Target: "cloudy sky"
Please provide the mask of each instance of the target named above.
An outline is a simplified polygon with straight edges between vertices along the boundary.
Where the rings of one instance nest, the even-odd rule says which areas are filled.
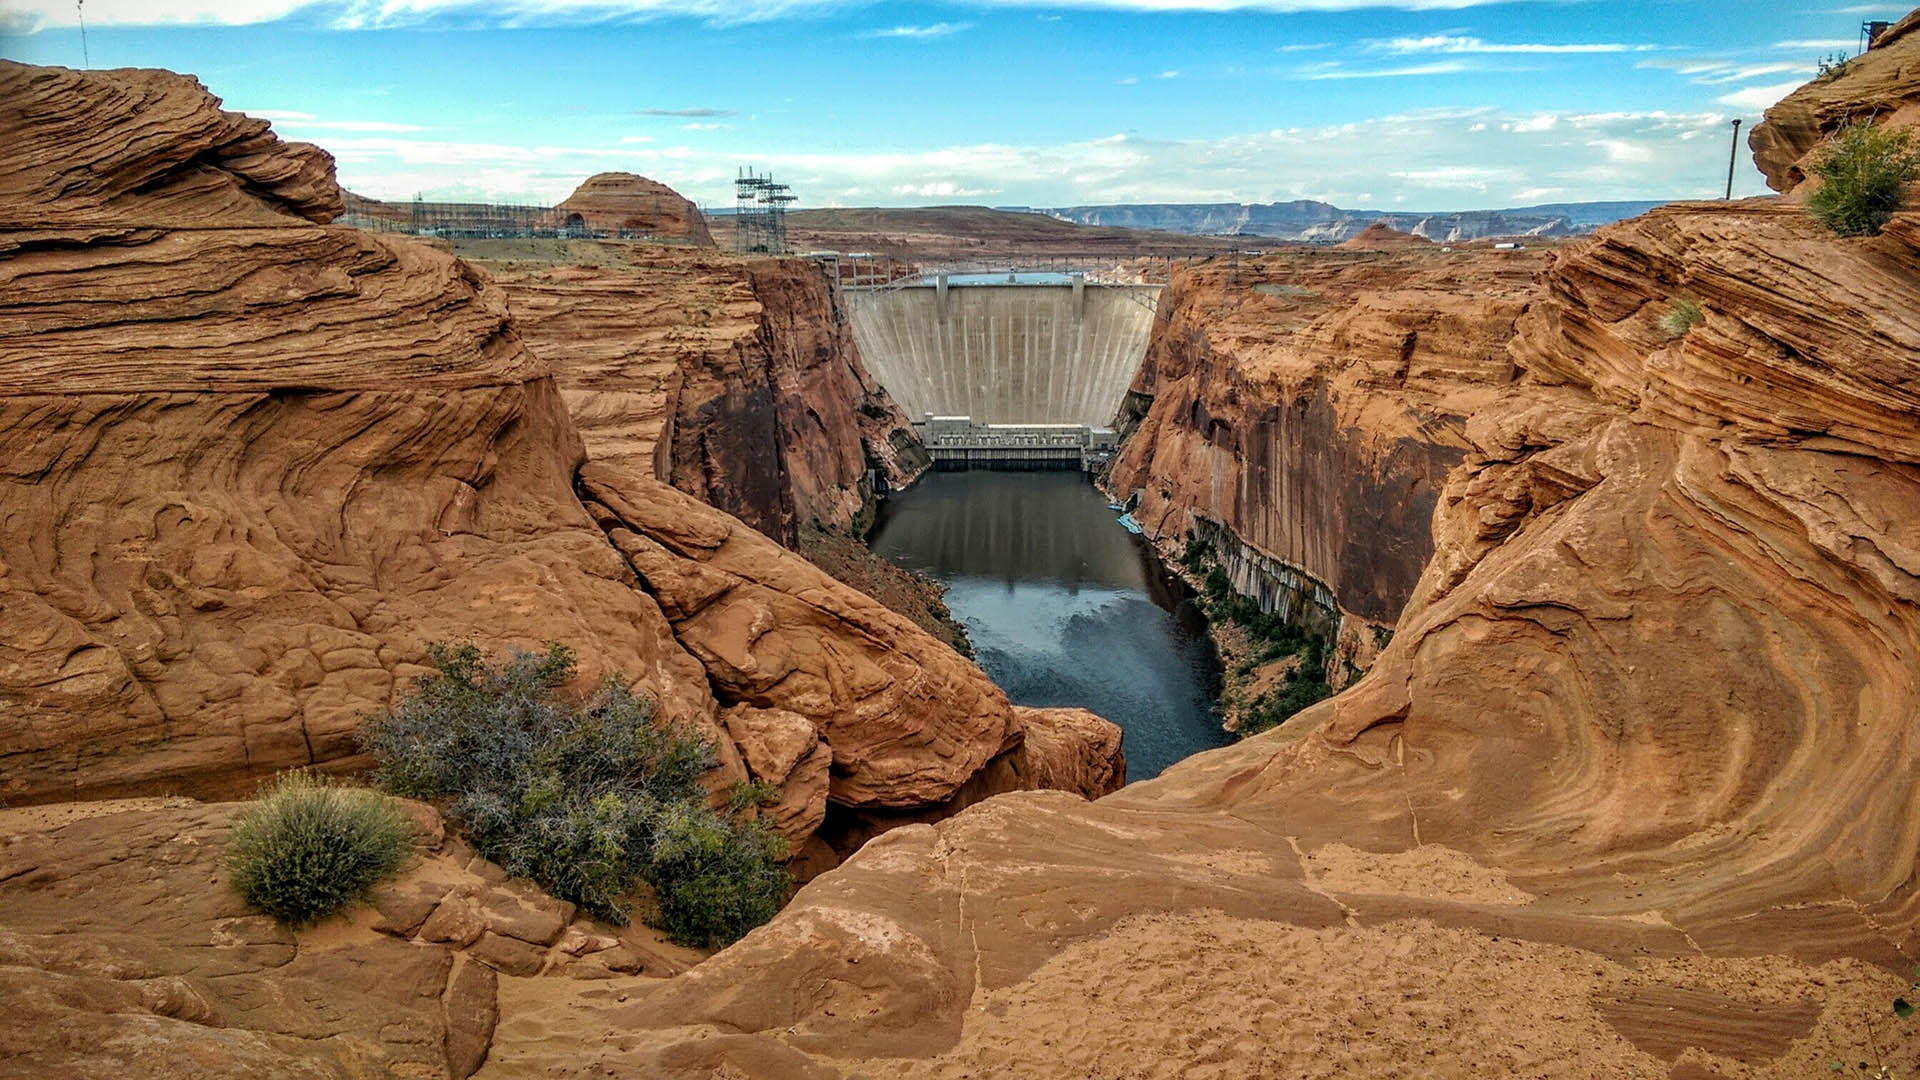
[[[1820,57],[1854,50],[1863,18],[1899,18],[1905,7],[1806,0],[1570,0],[1555,3],[1452,0],[978,0],[968,3],[880,3],[834,0],[88,0],[0,0],[0,56],[42,64],[83,64],[77,16],[86,16],[85,54],[94,66],[159,66],[195,74],[233,108],[270,118],[282,136],[320,143],[335,154],[344,184],[372,196],[554,202],[590,173],[626,169],[662,179],[707,205],[729,205],[737,167],[771,168],[808,206],[967,203],[1046,206],[1101,202],[1257,202],[1317,197],[1347,207],[1442,211],[1601,199],[1663,199],[1717,195],[1724,184],[1731,119],[1756,123],[1765,107],[1811,76]],[[1743,150],[1736,191],[1765,192]]]

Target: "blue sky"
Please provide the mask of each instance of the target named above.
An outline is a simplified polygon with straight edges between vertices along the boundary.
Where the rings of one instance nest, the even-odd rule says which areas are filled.
[[[705,204],[728,205],[737,166],[771,167],[808,206],[967,203],[1046,206],[1096,202],[1327,200],[1346,207],[1446,210],[1599,199],[1705,197],[1724,186],[1730,119],[1755,123],[1766,106],[1812,75],[1820,56],[1852,50],[1862,18],[1900,18],[1903,6],[1770,0],[1519,3],[1472,0],[1106,0],[873,3],[837,0],[91,0],[84,6],[92,65],[162,67],[195,74],[232,108],[269,117],[284,137],[314,141],[336,153],[342,182],[365,195],[554,202],[590,173],[621,168],[659,178]],[[0,0],[0,57],[79,67],[83,55],[72,0]],[[1765,192],[1743,149],[1736,191]]]

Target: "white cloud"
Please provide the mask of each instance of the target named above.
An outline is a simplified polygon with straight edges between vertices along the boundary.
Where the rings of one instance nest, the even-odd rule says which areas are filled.
[[[895,185],[892,190],[895,195],[919,198],[967,198],[993,194],[998,189],[969,187],[950,181],[937,181],[917,185],[907,184]]]
[[[696,131],[711,131],[727,129],[732,125],[710,122],[690,122],[682,125],[683,130]]]
[[[1456,61],[1446,61],[1427,64],[1379,69],[1350,69],[1336,62],[1302,69],[1296,73],[1296,77],[1311,80],[1356,79],[1414,77],[1448,74],[1469,70],[1469,65]]]
[[[1318,50],[1332,47],[1333,43],[1329,42],[1320,42],[1316,43],[1297,43],[1284,45],[1277,47],[1276,52],[1287,53]]]
[[[644,144],[656,141],[652,136],[640,135],[631,135],[622,137],[618,141],[622,144]]]
[[[1139,81],[1138,76],[1127,76],[1118,80],[1118,84],[1127,86],[1136,85]]]
[[[1161,72],[1158,77],[1164,80],[1169,80],[1179,78],[1181,74],[1181,71],[1170,69]]]
[[[1750,87],[1721,96],[1717,99],[1719,103],[1743,110],[1759,111],[1768,108],[1804,84],[1800,80],[1782,83]]]
[[[1773,47],[1779,49],[1850,50],[1857,49],[1860,43],[1858,39],[1803,39],[1801,40],[1787,40],[1775,42]]]
[[[927,25],[900,25],[868,32],[860,36],[868,38],[895,38],[913,40],[928,40],[957,33],[971,28],[972,23],[956,23],[941,22]]]
[[[493,201],[557,202],[591,173],[615,169],[643,172],[709,204],[731,204],[734,166],[748,160],[773,169],[810,206],[832,201],[921,202],[990,201],[1046,206],[1118,202],[1264,202],[1319,197],[1340,205],[1384,205],[1439,211],[1515,205],[1529,201],[1705,197],[1724,183],[1726,112],[1516,112],[1478,108],[1427,111],[1321,127],[1274,129],[1206,139],[1153,139],[1121,135],[1039,146],[989,143],[881,153],[827,152],[784,154],[733,136],[719,136],[710,148],[609,141],[607,145],[533,146],[360,135],[320,141],[339,157],[342,182],[376,198],[483,198]],[[1392,147],[1391,173],[1382,165],[1381,147]],[[1740,190],[1761,190],[1755,173]]]
[[[330,26],[353,29],[407,25],[447,14],[486,18],[492,25],[517,26],[552,23],[692,16],[723,25],[830,12],[860,5],[857,0],[90,0],[85,9],[88,25],[246,24],[275,21],[295,13],[314,16]],[[1383,8],[1410,10],[1456,10],[1504,3],[1508,0],[976,0],[980,7],[1109,10],[1140,12],[1325,12]],[[73,26],[76,21],[76,5],[69,0],[7,0],[6,15],[17,26]]]
[[[1593,54],[1653,51],[1659,46],[1640,44],[1603,43],[1492,43],[1473,36],[1434,35],[1421,37],[1400,37],[1369,44],[1370,49],[1401,54],[1426,53],[1467,54]]]

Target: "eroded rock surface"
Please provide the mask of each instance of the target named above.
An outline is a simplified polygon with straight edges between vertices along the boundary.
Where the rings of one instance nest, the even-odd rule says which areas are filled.
[[[562,227],[576,222],[595,232],[648,236],[652,240],[678,241],[708,248],[715,243],[697,206],[669,186],[634,173],[607,172],[591,176],[554,209]]]

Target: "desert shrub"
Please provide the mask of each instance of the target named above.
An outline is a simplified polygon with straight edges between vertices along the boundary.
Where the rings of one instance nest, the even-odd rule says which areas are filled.
[[[1201,578],[1200,605],[1210,621],[1236,624],[1246,632],[1253,649],[1235,665],[1233,673],[1241,677],[1249,676],[1256,667],[1291,655],[1300,658],[1285,684],[1253,700],[1242,713],[1238,732],[1243,738],[1275,727],[1296,712],[1331,695],[1324,674],[1328,639],[1286,619],[1280,613],[1262,611],[1257,601],[1234,590],[1224,569],[1214,560],[1212,549],[1191,538],[1181,560]],[[1223,704],[1238,705],[1238,700],[1227,702],[1223,696]]]
[[[224,856],[234,886],[248,904],[292,926],[306,926],[365,896],[373,886],[396,872],[411,852],[411,826],[392,800],[376,792],[294,771],[278,777],[236,821]]]
[[[1893,131],[1862,121],[1848,124],[1835,135],[1810,168],[1823,182],[1808,200],[1808,211],[1839,236],[1876,235],[1902,204],[1905,185],[1920,175],[1920,151],[1907,131]]]
[[[516,652],[502,663],[491,663],[472,645],[429,647],[435,668],[396,709],[369,722],[362,737],[379,762],[375,778],[394,792],[438,800],[481,855],[612,922],[628,920],[625,898],[641,880],[653,884],[669,933],[700,945],[723,943],[771,916],[789,883],[780,840],[741,816],[766,793],[757,789],[735,800],[726,818],[708,808],[700,776],[716,762],[713,748],[696,733],[654,723],[652,702],[615,680],[577,701],[562,691],[577,671],[572,651],[556,643],[541,653]],[[697,834],[705,844],[695,872],[689,871],[685,836]],[[723,909],[730,917],[703,920],[684,912]]]
[[[1698,303],[1684,298],[1674,302],[1673,306],[1659,319],[1659,328],[1670,338],[1679,338],[1684,336],[1694,327],[1704,321],[1704,314]]]
[[[659,913],[658,925],[676,940],[700,946],[718,946],[732,941],[773,917],[790,886],[790,877],[777,861],[784,855],[784,843],[760,822],[719,816],[697,805],[681,803],[667,809],[658,820],[649,876],[655,888]]]

